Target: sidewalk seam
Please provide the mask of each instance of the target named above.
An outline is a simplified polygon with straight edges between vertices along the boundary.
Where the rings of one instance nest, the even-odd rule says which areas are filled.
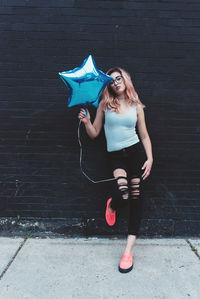
[[[9,268],[12,263],[18,254],[21,249],[24,245],[27,240],[27,238],[25,238],[22,242],[19,247],[16,251],[14,255],[8,263],[4,270],[3,271],[0,276],[0,280],[1,280],[6,272]]]
[[[192,250],[196,255],[199,259],[200,261],[200,256],[197,250],[188,239],[185,239],[187,243],[188,243]]]

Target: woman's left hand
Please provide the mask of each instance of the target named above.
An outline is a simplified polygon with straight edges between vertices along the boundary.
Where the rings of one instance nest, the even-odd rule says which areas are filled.
[[[153,160],[147,159],[142,168],[143,169],[145,169],[143,174],[142,175],[143,180],[145,180],[150,174],[150,173],[152,166]]]

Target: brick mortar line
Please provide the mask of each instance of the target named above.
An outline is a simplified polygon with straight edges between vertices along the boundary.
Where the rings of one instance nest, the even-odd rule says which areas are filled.
[[[188,243],[192,250],[196,255],[199,259],[200,261],[200,256],[197,250],[187,238],[186,241]]]
[[[21,249],[24,245],[27,240],[27,238],[25,238],[22,243],[21,243],[19,247],[16,251],[14,255],[8,263],[4,270],[3,271],[0,276],[0,280],[1,280],[8,269],[18,254]]]

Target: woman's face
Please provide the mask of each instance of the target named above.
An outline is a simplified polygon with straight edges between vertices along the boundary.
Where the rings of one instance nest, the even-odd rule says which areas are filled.
[[[124,80],[120,73],[118,72],[114,72],[110,75],[113,79],[113,81],[109,84],[111,88],[114,92],[116,95],[120,95],[123,94],[126,88],[125,83],[124,85]]]

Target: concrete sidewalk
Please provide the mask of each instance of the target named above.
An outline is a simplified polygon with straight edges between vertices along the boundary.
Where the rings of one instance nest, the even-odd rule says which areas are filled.
[[[0,299],[69,299],[73,298],[94,299],[112,299],[116,298],[139,299],[180,299],[189,298],[200,299],[200,239],[138,239],[134,249],[134,267],[132,271],[126,274],[122,274],[118,272],[118,265],[125,246],[125,240],[112,238],[30,238],[26,239],[20,238],[10,238],[0,237],[0,269],[1,273],[0,288]]]

